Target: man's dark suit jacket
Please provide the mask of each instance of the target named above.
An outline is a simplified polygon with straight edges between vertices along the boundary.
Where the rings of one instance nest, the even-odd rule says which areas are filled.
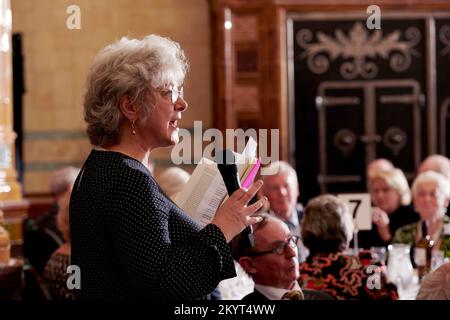
[[[242,298],[242,301],[247,302],[253,302],[268,301],[269,299],[257,290],[253,290],[255,291],[251,293]]]

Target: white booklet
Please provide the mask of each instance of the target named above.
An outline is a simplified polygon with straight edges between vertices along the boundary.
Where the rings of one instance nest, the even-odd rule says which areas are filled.
[[[175,197],[174,202],[194,220],[203,227],[211,222],[217,210],[227,196],[227,190],[224,183],[215,161],[207,158],[202,158],[199,162],[192,174],[189,180],[180,192]],[[244,150],[241,154],[235,153],[236,162],[241,183],[245,180],[247,186],[254,178],[255,172],[259,167],[259,162],[256,158],[256,142],[250,137],[248,142]]]

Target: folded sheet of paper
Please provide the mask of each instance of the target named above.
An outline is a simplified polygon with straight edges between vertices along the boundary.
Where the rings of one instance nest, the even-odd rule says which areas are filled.
[[[194,220],[200,225],[204,226],[210,223],[219,207],[227,196],[227,190],[217,166],[216,162],[207,158],[202,158],[199,162],[192,174],[189,180],[180,192],[176,196],[174,202]],[[234,153],[242,188],[249,188],[253,182],[260,166],[260,161],[256,157],[256,151],[257,145],[254,139],[250,137],[242,153]]]

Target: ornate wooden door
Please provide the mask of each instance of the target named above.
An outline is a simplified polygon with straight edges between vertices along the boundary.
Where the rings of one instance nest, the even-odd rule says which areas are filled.
[[[427,154],[436,152],[440,125],[440,148],[447,153],[445,128],[450,98],[446,103],[439,94],[448,97],[450,90],[436,85],[437,78],[449,84],[450,73],[436,69],[437,62],[445,64],[436,49],[449,53],[450,31],[444,28],[449,17],[420,14],[410,15],[391,13],[383,16],[381,30],[368,30],[361,16],[355,15],[320,14],[292,14],[288,20],[288,50],[290,74],[291,110],[294,115],[291,125],[296,131],[295,153],[304,201],[319,193],[330,192],[365,191],[365,168],[368,162],[381,157],[389,159],[412,179],[419,163]],[[448,42],[446,46],[436,46],[439,35],[435,28],[443,29],[441,38]],[[438,96],[442,105],[438,107]]]

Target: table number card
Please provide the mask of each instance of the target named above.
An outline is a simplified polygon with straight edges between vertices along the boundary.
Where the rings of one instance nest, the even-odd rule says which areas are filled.
[[[370,194],[364,193],[355,193],[351,194],[339,194],[336,196],[347,204],[353,217],[353,221],[355,222],[355,226],[359,230],[371,230],[372,226],[371,203]]]

